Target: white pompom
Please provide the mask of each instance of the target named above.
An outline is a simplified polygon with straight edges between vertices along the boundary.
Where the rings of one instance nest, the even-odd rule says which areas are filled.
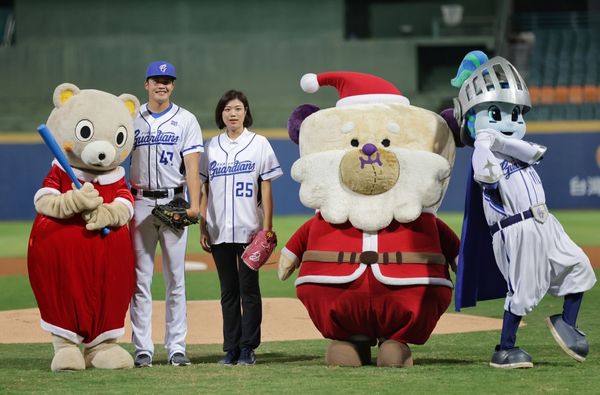
[[[313,73],[308,73],[304,75],[303,75],[300,82],[300,87],[301,85],[302,90],[308,93],[313,93],[319,90],[319,84],[317,79],[317,75]]]

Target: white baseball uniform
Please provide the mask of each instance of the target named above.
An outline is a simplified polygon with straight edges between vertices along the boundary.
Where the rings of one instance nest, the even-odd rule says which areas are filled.
[[[225,132],[209,140],[206,145],[204,154],[201,159],[200,170],[200,176],[203,182],[209,182],[209,202],[207,213],[207,227],[210,238],[212,244],[229,243],[248,243],[252,233],[262,228],[262,207],[257,208],[257,204],[260,200],[260,180],[274,180],[283,174],[279,163],[271,146],[266,138],[245,129],[236,140],[231,140]]]
[[[187,238],[187,229],[176,231],[168,227],[150,213],[156,204],[166,204],[176,196],[185,197],[185,189],[177,193],[185,185],[184,156],[192,153],[203,152],[203,141],[200,127],[195,116],[188,111],[174,104],[161,113],[150,113],[145,103],[134,122],[135,138],[131,161],[130,181],[135,193],[135,210],[132,230],[136,255],[136,265],[137,283],[131,304],[130,311],[136,355],[143,353],[154,355],[154,346],[151,335],[152,301],[151,289],[156,245],[160,242],[163,258],[163,272],[166,290],[166,329],[164,343],[169,359],[176,352],[185,352],[185,341],[187,330],[184,267]],[[162,192],[164,197],[155,197]]]
[[[526,219],[519,218],[518,222],[500,229],[493,234],[493,246],[496,262],[507,283],[508,290],[504,308],[516,315],[523,316],[530,312],[541,300],[547,292],[555,296],[560,296],[587,291],[596,283],[595,275],[588,258],[581,249],[571,240],[555,217],[547,211],[545,204],[545,195],[541,180],[533,166],[537,162],[535,157],[523,158],[523,152],[532,152],[530,143],[512,138],[509,148],[501,152],[496,151],[494,145],[490,146],[492,157],[487,151],[482,157],[488,156],[495,165],[499,165],[502,173],[496,189],[484,188],[483,197],[483,208],[488,225],[492,226],[507,218],[532,210],[533,217]],[[489,177],[489,170],[492,166],[473,162],[475,179]],[[486,150],[476,143],[475,150]],[[520,160],[513,158],[518,155]]]

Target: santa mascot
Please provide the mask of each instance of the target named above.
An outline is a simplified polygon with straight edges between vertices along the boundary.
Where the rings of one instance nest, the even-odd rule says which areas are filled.
[[[426,342],[451,301],[453,285],[448,269],[458,255],[459,241],[453,231],[435,215],[446,190],[455,155],[454,135],[445,119],[435,113],[409,104],[409,100],[391,83],[376,76],[353,72],[328,72],[320,74],[306,74],[301,81],[302,90],[311,93],[326,85],[337,87],[340,99],[334,108],[321,109],[308,103],[295,109],[287,123],[291,139],[299,145],[300,157],[292,167],[292,177],[301,184],[300,199],[305,206],[316,209],[316,214],[298,229],[282,250],[278,269],[279,279],[284,280],[299,268],[295,284],[298,297],[305,306],[314,324],[325,338],[331,339],[325,358],[328,366],[358,366],[371,364],[371,347],[378,344],[377,366],[410,367],[413,363],[409,344],[422,344]],[[449,123],[454,121],[450,110]]]

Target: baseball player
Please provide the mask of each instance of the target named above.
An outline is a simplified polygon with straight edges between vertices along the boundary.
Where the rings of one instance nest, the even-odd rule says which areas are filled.
[[[261,229],[269,231],[272,227],[272,203],[271,182],[282,175],[281,167],[267,139],[248,130],[253,122],[247,98],[242,92],[231,90],[223,95],[217,105],[215,115],[217,126],[226,131],[207,142],[205,154],[201,158],[200,175],[207,189],[202,198],[202,208],[203,212],[201,242],[203,249],[212,253],[217,267],[221,289],[221,301],[223,320],[224,351],[228,354],[219,363],[228,364],[253,365],[256,360],[254,350],[260,345],[260,328],[262,317],[262,308],[258,272],[241,263],[241,257],[253,234]]]
[[[148,92],[148,102],[141,106],[138,116],[134,123],[135,138],[131,161],[130,180],[135,201],[135,211],[132,230],[137,260],[136,265],[137,282],[130,309],[135,350],[135,367],[151,366],[154,349],[151,334],[152,300],[151,289],[156,245],[160,243],[163,259],[162,265],[166,289],[166,330],[164,342],[170,364],[177,366],[189,365],[190,361],[186,355],[186,339],[187,330],[184,264],[187,239],[187,228],[175,231],[150,214],[156,205],[168,203],[175,197],[189,196],[190,207],[186,213],[191,217],[197,217],[199,213],[200,185],[198,166],[203,146],[201,129],[194,115],[169,100],[175,86],[176,73],[173,64],[162,61],[149,63],[146,73],[145,88]]]
[[[567,235],[558,221],[547,209],[541,179],[533,167],[541,160],[547,148],[521,140],[527,129],[522,115],[531,107],[530,97],[524,82],[514,67],[502,57],[490,59],[479,50],[466,56],[471,64],[461,68],[452,85],[461,88],[454,110],[464,120],[461,133],[464,143],[474,146],[472,161],[473,178],[481,187],[480,203],[492,238],[493,253],[497,266],[505,280],[505,298],[503,324],[500,342],[491,358],[490,366],[498,368],[526,368],[534,366],[528,353],[515,346],[517,330],[522,317],[532,311],[546,293],[564,297],[563,313],[546,318],[546,322],[555,339],[567,354],[578,361],[585,360],[589,348],[584,334],[576,328],[576,322],[583,294],[595,284],[596,279],[588,257]],[[479,242],[472,233],[463,232],[462,246]],[[468,257],[462,257],[458,265],[468,264]],[[472,71],[463,74],[466,67]]]

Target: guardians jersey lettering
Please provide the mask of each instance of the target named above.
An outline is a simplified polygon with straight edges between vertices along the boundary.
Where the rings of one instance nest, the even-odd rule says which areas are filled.
[[[209,180],[211,180],[215,177],[231,175],[235,174],[248,173],[255,171],[256,163],[249,161],[241,161],[235,160],[232,165],[225,163],[218,163],[215,161],[211,161],[208,168],[209,176]]]
[[[138,128],[135,132],[134,149],[140,146],[145,145],[162,145],[160,144],[169,145],[176,145],[179,141],[179,136],[177,136],[171,132],[163,132],[159,129],[156,135],[145,134],[142,137],[141,132]]]
[[[521,170],[529,166],[529,165],[526,164],[521,162],[510,162],[506,160],[500,164],[500,166],[506,179],[509,179],[512,174]]]

